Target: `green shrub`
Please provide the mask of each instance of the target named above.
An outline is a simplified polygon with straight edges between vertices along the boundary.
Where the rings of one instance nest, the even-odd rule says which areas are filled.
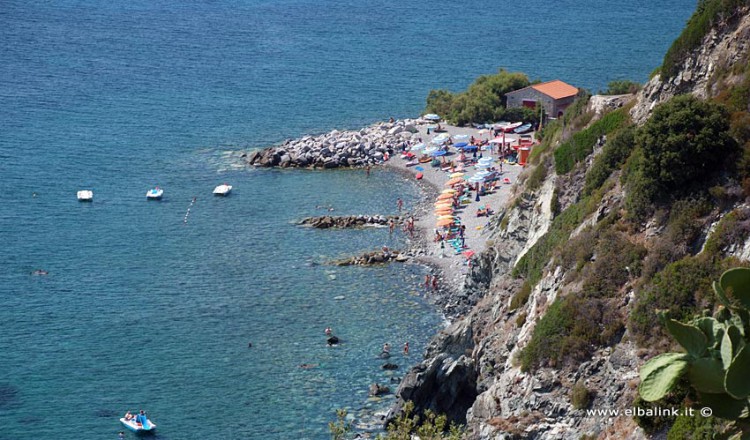
[[[667,434],[667,440],[710,440],[714,439],[714,434],[717,430],[715,425],[717,425],[716,420],[712,417],[705,417],[700,414],[699,411],[695,411],[692,417],[683,412],[675,419],[674,423]]]
[[[617,133],[609,140],[605,144],[600,155],[596,157],[590,169],[586,175],[586,181],[583,192],[585,194],[589,194],[594,190],[600,187],[609,177],[613,171],[622,166],[634,150],[635,146],[635,133],[636,131],[634,127],[628,127]]]
[[[629,115],[625,108],[621,108],[607,114],[587,128],[574,134],[569,140],[558,147],[554,153],[556,173],[560,175],[565,174],[571,171],[577,163],[583,161],[587,156],[593,152],[594,146],[599,139],[604,135],[608,135],[619,129],[629,122]]]
[[[447,419],[445,415],[438,415],[429,410],[425,411],[422,417],[413,414],[414,408],[413,402],[409,401],[404,404],[403,413],[398,416],[394,423],[389,424],[385,435],[379,434],[376,440],[411,440],[413,433],[423,440],[460,440],[464,431],[463,427],[447,423]]]
[[[534,191],[538,189],[542,184],[547,175],[547,163],[541,163],[535,166],[526,182],[525,188],[529,191]]]
[[[665,55],[660,72],[665,80],[676,76],[680,69],[682,62],[690,56],[691,52],[700,46],[704,38],[713,26],[736,14],[737,8],[750,4],[747,0],[700,0],[696,10],[687,23],[681,34],[672,44]]]
[[[694,257],[690,256],[668,265],[644,285],[636,291],[636,298],[635,305],[629,317],[629,327],[632,335],[637,344],[642,347],[654,347],[666,340],[666,334],[662,328],[654,325],[657,321],[657,310],[665,310],[673,319],[684,319],[692,316],[700,310],[712,308],[715,300],[712,295],[705,295],[711,288],[711,280],[716,279],[722,272],[730,267],[733,261],[714,258],[704,255],[699,255]]]
[[[515,310],[523,306],[527,303],[531,293],[532,289],[530,283],[526,280],[521,287],[514,295],[511,299],[510,310]]]
[[[750,234],[750,209],[746,208],[738,208],[726,214],[716,226],[706,242],[704,248],[704,253],[713,256],[718,256],[731,245],[738,245],[745,242]]]
[[[598,347],[612,344],[621,333],[624,327],[614,305],[608,300],[581,297],[574,294],[570,294],[564,298],[555,300],[537,324],[527,345],[520,353],[521,369],[526,372],[531,371],[539,367],[558,367],[566,363],[576,363],[587,360]]]
[[[591,402],[592,396],[590,392],[582,381],[577,381],[571,390],[570,400],[574,408],[580,410],[588,407]]]
[[[613,95],[632,94],[636,93],[640,90],[641,86],[639,83],[629,80],[616,80],[609,83],[606,91],[601,94],[608,95]]]
[[[601,232],[596,248],[596,260],[588,269],[580,293],[588,297],[605,298],[615,297],[620,288],[628,282],[631,277],[635,278],[639,276],[641,272],[642,261],[647,252],[643,245],[631,243],[624,235],[610,229]]]
[[[692,184],[702,183],[702,180],[721,170],[728,159],[734,159],[739,150],[729,133],[728,115],[724,107],[708,102],[702,101],[690,95],[681,95],[657,107],[650,118],[639,131],[635,138],[637,147],[642,151],[643,161],[639,164],[643,172],[643,177],[657,184],[657,190],[668,192],[680,191]]]

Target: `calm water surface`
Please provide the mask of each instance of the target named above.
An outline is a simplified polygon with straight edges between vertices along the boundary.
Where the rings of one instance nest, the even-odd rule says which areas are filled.
[[[410,265],[368,269],[331,267],[323,264],[330,259],[382,246],[404,247],[402,236],[389,237],[387,230],[317,231],[295,227],[298,218],[327,212],[315,206],[332,206],[336,213],[393,213],[398,193],[413,207],[419,194],[412,183],[378,170],[369,179],[360,172],[294,172],[245,170],[239,166],[238,150],[272,144],[285,138],[418,114],[430,88],[462,89],[478,75],[504,67],[544,80],[556,78],[596,91],[615,79],[646,80],[694,8],[694,1],[449,2],[288,0],[119,2],[79,1],[9,2],[0,4],[0,426],[0,440],[116,438],[120,414],[143,407],[155,418],[161,439],[325,439],[334,408],[347,407],[354,413],[379,404],[366,399],[367,384],[389,380],[374,357],[384,341],[412,344],[412,358],[394,360],[404,367],[415,362],[442,319],[417,288],[424,269]],[[335,348],[326,347],[321,330],[330,324],[345,343]],[[225,180],[236,187],[229,199],[212,198],[211,189]],[[145,202],[145,191],[157,183],[166,190],[163,202]],[[79,204],[74,192],[87,187],[95,191],[95,203]],[[30,276],[39,267],[50,271],[47,277]],[[198,198],[184,223],[192,198]]]

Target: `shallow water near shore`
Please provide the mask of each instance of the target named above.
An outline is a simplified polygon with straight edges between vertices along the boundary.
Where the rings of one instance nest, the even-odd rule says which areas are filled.
[[[376,120],[417,115],[430,88],[462,89],[478,75],[504,66],[545,80],[555,78],[595,90],[613,79],[645,80],[694,8],[694,1],[636,2],[465,2],[461,3],[233,0],[205,3],[131,1],[123,4],[66,0],[54,3],[6,1],[0,11],[0,122],[0,426],[0,440],[116,438],[117,418],[126,410],[146,409],[159,425],[157,439],[325,439],[336,408],[345,407],[356,413],[367,404],[367,385],[390,380],[375,357],[383,342],[411,344],[411,358],[393,357],[402,369],[417,362],[427,341],[440,325],[440,315],[418,292],[423,268],[411,264],[374,268],[333,268],[324,261],[386,245],[404,248],[401,236],[389,237],[387,229],[320,231],[294,226],[296,219],[329,212],[316,206],[333,206],[333,214],[392,214],[399,194],[413,207],[420,194],[412,182],[377,168],[368,179],[361,171],[314,172],[245,170],[236,150],[279,142],[284,138],[371,123]],[[330,325],[345,342],[339,347],[327,348],[322,329]],[[166,189],[163,202],[146,202],[144,192],[156,184]],[[226,181],[236,188],[227,199],[212,197],[212,187]],[[82,205],[74,199],[78,189],[94,189],[94,203]],[[30,276],[36,268],[50,271],[47,276]]]

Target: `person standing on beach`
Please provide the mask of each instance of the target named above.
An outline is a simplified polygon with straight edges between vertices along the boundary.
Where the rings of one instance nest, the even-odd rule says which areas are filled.
[[[432,287],[433,291],[438,291],[438,284],[437,275],[436,275],[432,277]]]
[[[389,235],[392,235],[394,231],[395,227],[395,223],[393,219],[389,219],[388,222],[389,231]]]

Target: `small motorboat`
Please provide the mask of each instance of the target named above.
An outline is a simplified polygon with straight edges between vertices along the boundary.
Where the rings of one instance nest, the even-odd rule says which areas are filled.
[[[128,412],[125,417],[119,419],[122,424],[128,429],[136,433],[149,432],[156,430],[156,425],[145,416],[145,414],[137,414],[133,416],[129,417],[130,413]]]
[[[163,194],[163,189],[156,187],[148,191],[146,194],[147,199],[152,200],[159,200],[162,198]]]
[[[225,184],[218,185],[213,191],[213,194],[219,196],[228,196],[231,191],[233,187],[232,186],[225,183]]]
[[[531,130],[532,128],[532,124],[528,123],[520,126],[513,130],[514,133],[518,134],[525,133]]]
[[[91,190],[81,190],[77,192],[77,197],[78,201],[85,202],[89,202],[93,201],[93,191]]]
[[[515,123],[511,123],[507,125],[503,126],[499,128],[502,132],[509,133],[522,126],[524,124],[521,122],[517,122]]]

